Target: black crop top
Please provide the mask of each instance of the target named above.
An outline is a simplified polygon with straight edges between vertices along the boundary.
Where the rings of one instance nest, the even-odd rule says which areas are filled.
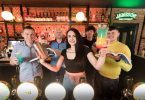
[[[66,67],[66,71],[71,72],[69,73],[73,73],[84,72],[85,70],[86,65],[87,67],[87,54],[92,51],[87,47],[84,46],[84,53],[83,51],[84,55],[83,53],[84,56],[78,61],[76,58],[76,57],[73,59],[68,59],[66,53],[66,49],[62,51],[61,55],[64,56],[64,63]]]

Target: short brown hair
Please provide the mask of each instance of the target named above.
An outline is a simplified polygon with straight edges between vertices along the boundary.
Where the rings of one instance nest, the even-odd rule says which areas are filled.
[[[33,27],[29,26],[25,26],[23,30],[27,29],[31,29],[31,30],[35,31]]]
[[[96,29],[93,25],[89,25],[89,26],[85,28],[85,32],[92,30],[95,32],[93,33],[96,33]]]

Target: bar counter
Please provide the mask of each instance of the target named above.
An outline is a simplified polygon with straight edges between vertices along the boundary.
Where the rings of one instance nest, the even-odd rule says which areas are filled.
[[[9,61],[9,58],[1,58],[0,61],[0,67],[3,66],[11,66],[9,63],[10,59]]]
[[[132,63],[133,65],[131,71],[128,72],[122,71],[120,77],[120,82],[122,86],[120,87],[124,88],[125,82],[125,78],[126,76],[130,76],[133,77],[134,81],[134,83],[139,82],[145,82],[145,77],[144,79],[145,73],[145,58],[144,58],[140,56],[135,55],[133,56],[132,57]],[[16,74],[16,66],[13,66],[9,64],[9,58],[4,58],[0,59],[0,82],[1,80],[6,81],[10,83],[11,81],[11,77]],[[44,68],[43,67],[44,77],[45,78],[47,79],[49,71],[48,69]]]
[[[3,81],[7,81],[9,84],[11,81],[11,77],[16,74],[16,68],[15,70],[16,66],[13,66],[9,64],[9,60],[10,62],[9,58],[1,58],[0,61],[0,82],[2,80]]]

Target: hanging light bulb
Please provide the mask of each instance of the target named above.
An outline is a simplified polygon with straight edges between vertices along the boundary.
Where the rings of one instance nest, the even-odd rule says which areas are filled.
[[[86,21],[86,18],[83,12],[78,12],[76,15],[76,20],[79,21]]]
[[[9,21],[15,19],[15,18],[12,14],[11,12],[7,11],[3,11],[1,14],[2,18],[5,20]]]

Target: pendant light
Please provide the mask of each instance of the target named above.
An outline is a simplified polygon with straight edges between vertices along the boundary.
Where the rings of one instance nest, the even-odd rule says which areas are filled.
[[[15,19],[15,18],[11,12],[7,11],[3,11],[1,14],[2,18],[7,21],[10,21]]]
[[[76,20],[81,22],[82,21],[86,21],[86,18],[83,12],[78,12],[76,15]]]

